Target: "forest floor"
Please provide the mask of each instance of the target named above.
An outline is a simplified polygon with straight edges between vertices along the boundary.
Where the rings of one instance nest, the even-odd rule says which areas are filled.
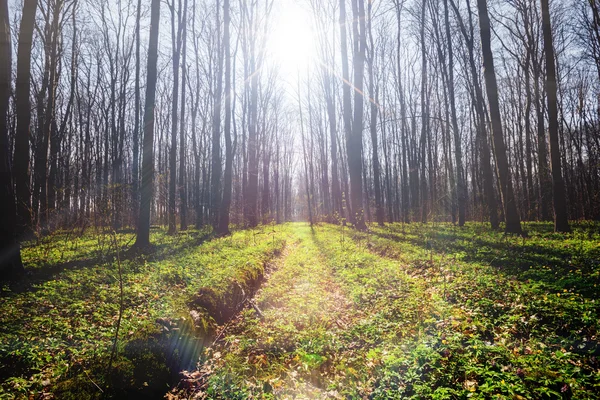
[[[150,257],[126,252],[133,237],[132,233],[72,235],[61,233],[24,247],[24,257],[30,274],[22,284],[3,288],[0,299],[0,398],[102,398],[105,393],[114,398],[212,398],[277,398],[288,399],[355,398],[439,398],[588,399],[600,398],[600,291],[600,224],[578,223],[571,234],[554,234],[550,223],[524,223],[528,238],[507,236],[474,222],[461,229],[449,224],[389,224],[384,227],[372,226],[364,234],[338,225],[295,223],[236,232],[227,238],[212,238],[208,232],[189,231],[172,237],[157,229],[151,240],[157,244]],[[119,311],[119,281],[123,281],[123,315],[114,362],[110,357]]]

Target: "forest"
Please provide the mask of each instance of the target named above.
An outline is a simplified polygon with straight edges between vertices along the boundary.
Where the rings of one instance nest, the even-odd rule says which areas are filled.
[[[600,0],[0,0],[0,399],[328,399],[600,399],[600,31]]]

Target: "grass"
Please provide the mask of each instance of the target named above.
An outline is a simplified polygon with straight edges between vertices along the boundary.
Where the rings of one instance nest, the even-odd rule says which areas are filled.
[[[158,244],[147,256],[126,252],[134,236],[130,233],[109,234],[91,233],[80,237],[58,232],[39,243],[27,243],[22,252],[28,275],[24,282],[12,287],[3,286],[0,299],[0,398],[26,398],[37,393],[48,392],[59,398],[100,398],[105,390],[111,397],[161,397],[178,378],[179,370],[194,367],[204,339],[214,330],[219,316],[210,313],[202,304],[209,303],[221,304],[229,298],[232,286],[245,288],[249,291],[257,278],[262,275],[265,264],[283,248],[285,242],[273,235],[271,227],[252,231],[239,231],[226,238],[212,239],[208,232],[191,230],[174,236],[167,235],[161,230],[153,231],[151,241]],[[114,337],[119,307],[119,286],[117,268],[117,254],[123,270],[124,296],[124,311],[117,358],[110,373],[106,370]],[[204,293],[203,301],[198,301],[198,293]]]
[[[193,392],[201,398],[361,398],[387,399],[402,398],[428,399],[480,398],[595,399],[600,391],[600,347],[598,343],[599,313],[597,292],[600,251],[598,225],[577,225],[571,235],[553,234],[550,224],[528,224],[529,238],[506,237],[474,223],[460,229],[451,225],[392,224],[382,228],[372,226],[368,233],[349,231],[335,225],[320,225],[312,231],[305,225],[296,224],[293,233],[297,241],[278,263],[278,268],[255,298],[261,313],[249,309],[227,330],[223,340],[205,352],[201,369],[175,397],[185,398]]]
[[[549,223],[527,223],[527,238],[506,236],[473,222],[462,228],[446,224],[390,224],[361,233],[328,223],[311,228],[304,222],[233,233],[227,238],[212,238],[208,232],[189,231],[172,237],[156,229],[151,240],[157,244],[148,257],[126,252],[133,236],[129,233],[112,235],[91,234],[76,238],[61,232],[25,248],[24,255],[29,275],[20,287],[4,287],[0,300],[0,398],[26,398],[43,392],[59,398],[101,398],[105,389],[110,397],[159,398],[168,392],[168,398],[233,399],[309,398],[436,399],[596,399],[600,390],[599,302],[600,266],[600,225],[589,223],[574,224],[571,234],[556,234]],[[110,375],[106,370],[118,312],[117,254],[124,272],[125,310],[116,360]],[[179,383],[178,371],[189,368]]]

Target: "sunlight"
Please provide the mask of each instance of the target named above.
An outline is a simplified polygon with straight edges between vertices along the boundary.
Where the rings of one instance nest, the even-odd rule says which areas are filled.
[[[290,0],[282,1],[275,14],[274,28],[270,37],[268,46],[270,54],[275,64],[279,66],[282,77],[287,80],[296,79],[297,73],[301,74],[308,69],[314,60],[315,54],[315,36],[312,29],[311,24],[310,14],[295,2]]]

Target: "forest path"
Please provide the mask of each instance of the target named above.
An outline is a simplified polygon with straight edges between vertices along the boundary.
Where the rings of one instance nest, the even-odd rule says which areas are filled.
[[[433,302],[427,300],[423,284],[406,274],[399,263],[369,252],[361,242],[349,237],[347,228],[325,224],[312,229],[306,224],[295,224],[286,239],[287,247],[267,274],[266,282],[251,301],[255,307],[247,309],[225,327],[218,342],[207,350],[199,371],[191,379],[191,390],[195,398],[242,398],[260,393],[273,395],[280,399],[305,399],[346,398],[372,392],[376,373],[383,354],[380,344],[395,341],[400,337],[415,337],[420,331],[418,325],[434,313]]]
[[[265,285],[256,293],[252,302],[258,308],[245,311],[225,329],[219,342],[208,351],[210,357],[204,365],[206,372],[226,370],[238,376],[246,376],[244,384],[247,388],[258,387],[267,392],[271,391],[279,398],[311,399],[327,397],[325,381],[319,368],[331,361],[322,355],[324,343],[328,343],[344,328],[352,317],[352,303],[345,295],[342,286],[319,247],[309,226],[297,224],[287,239],[286,248],[267,273]],[[221,396],[234,396],[223,386]]]
[[[582,290],[593,287],[596,271],[581,281],[581,289],[571,286],[549,286],[557,271],[542,264],[536,267],[532,257],[539,257],[540,245],[546,252],[556,246],[543,236],[528,244],[519,238],[508,245],[500,232],[474,235],[475,228],[408,226],[394,224],[384,227],[371,226],[369,232],[360,232],[337,225],[323,224],[310,228],[307,224],[293,223],[286,231],[287,247],[252,302],[255,306],[244,311],[226,326],[220,339],[201,359],[201,367],[188,382],[188,389],[179,398],[222,399],[253,399],[464,398],[539,398],[541,393],[562,393],[573,390],[573,398],[595,399],[598,385],[597,362],[575,347],[584,342],[568,343],[569,337],[581,337],[592,352],[598,350],[595,294]],[[533,266],[525,270],[501,269],[488,264],[502,256],[502,265],[518,262]],[[588,257],[598,258],[591,249]]]

